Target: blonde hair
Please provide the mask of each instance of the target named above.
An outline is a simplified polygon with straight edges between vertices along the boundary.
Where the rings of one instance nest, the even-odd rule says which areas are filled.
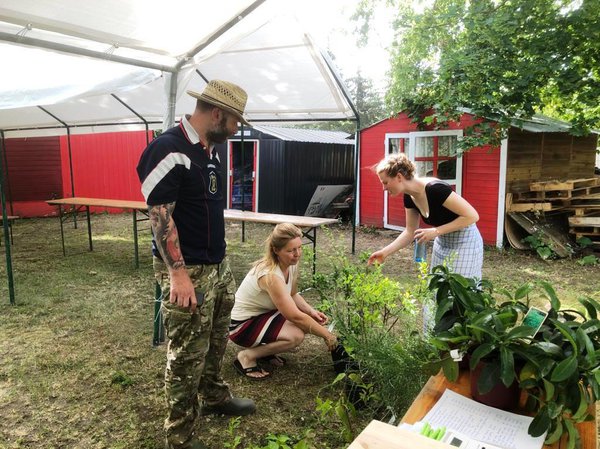
[[[409,181],[414,177],[415,170],[415,166],[404,153],[400,153],[396,154],[393,154],[385,158],[373,167],[377,174],[384,173],[389,177],[393,178],[400,174]]]
[[[294,225],[290,223],[279,223],[272,231],[265,241],[265,252],[262,258],[254,262],[253,266],[255,270],[265,268],[270,272],[274,271],[278,265],[278,257],[275,250],[280,250],[288,244],[292,240],[299,237],[302,238],[302,231]]]

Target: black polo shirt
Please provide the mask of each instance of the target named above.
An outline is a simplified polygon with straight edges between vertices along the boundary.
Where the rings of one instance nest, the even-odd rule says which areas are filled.
[[[143,152],[137,167],[138,176],[142,184],[142,191],[148,205],[152,206],[175,202],[173,218],[177,227],[181,249],[186,265],[211,264],[220,263],[225,255],[224,206],[223,183],[220,164],[214,147],[210,157],[202,143],[194,143],[186,131],[181,122],[179,125],[168,130],[153,140]],[[153,255],[160,257],[155,241],[153,239]]]

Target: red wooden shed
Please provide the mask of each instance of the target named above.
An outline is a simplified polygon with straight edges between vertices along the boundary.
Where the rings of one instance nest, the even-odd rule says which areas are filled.
[[[434,176],[445,180],[476,208],[480,216],[478,226],[486,244],[501,247],[504,242],[505,202],[506,194],[528,191],[530,182],[557,179],[572,179],[593,177],[597,142],[597,135],[578,137],[569,134],[570,124],[539,116],[510,128],[508,135],[496,149],[488,146],[474,148],[457,158],[455,150],[458,140],[462,138],[464,129],[475,123],[475,116],[463,112],[459,121],[452,123],[442,130],[432,128],[420,130],[404,112],[384,120],[360,131],[360,140],[358,191],[359,224],[400,230],[406,225],[402,197],[388,197],[372,167],[387,155],[403,151],[416,165],[418,174],[422,176]]]

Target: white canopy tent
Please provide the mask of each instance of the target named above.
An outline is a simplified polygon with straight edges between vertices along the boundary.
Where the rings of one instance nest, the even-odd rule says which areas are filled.
[[[223,78],[241,85],[249,94],[247,114],[251,121],[283,121],[354,120],[356,116],[346,91],[329,60],[303,31],[294,17],[281,11],[291,4],[287,1],[228,0],[226,9],[205,1],[179,0],[166,10],[163,2],[138,0],[90,0],[83,3],[77,0],[3,0],[0,4],[0,43],[3,66],[0,87],[0,128],[7,138],[66,133],[65,124],[75,133],[103,132],[144,127],[146,121],[151,128],[161,128],[193,109],[194,99],[184,94],[187,89],[202,89],[208,79]]]
[[[293,16],[285,12],[295,5],[291,0],[229,0],[220,4],[203,0],[176,0],[167,4],[156,0],[3,0],[0,4],[0,57],[4,65],[0,73],[0,138],[165,128],[172,125],[178,117],[193,110],[195,100],[184,93],[187,89],[202,90],[208,79],[221,78],[240,84],[249,94],[246,114],[252,122],[284,121],[358,120],[358,115],[342,82],[328,56],[320,51]],[[13,298],[10,245],[6,244],[11,303]],[[6,214],[2,189],[2,213]],[[8,238],[7,220],[4,239]]]

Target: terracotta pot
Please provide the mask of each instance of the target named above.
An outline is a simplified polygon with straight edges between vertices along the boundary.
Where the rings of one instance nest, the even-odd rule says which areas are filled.
[[[479,378],[485,365],[485,362],[480,362],[471,373],[470,378],[471,395],[472,399],[489,406],[504,410],[511,410],[516,409],[519,403],[520,391],[516,380],[507,388],[501,380],[488,393],[480,394],[477,386]]]

